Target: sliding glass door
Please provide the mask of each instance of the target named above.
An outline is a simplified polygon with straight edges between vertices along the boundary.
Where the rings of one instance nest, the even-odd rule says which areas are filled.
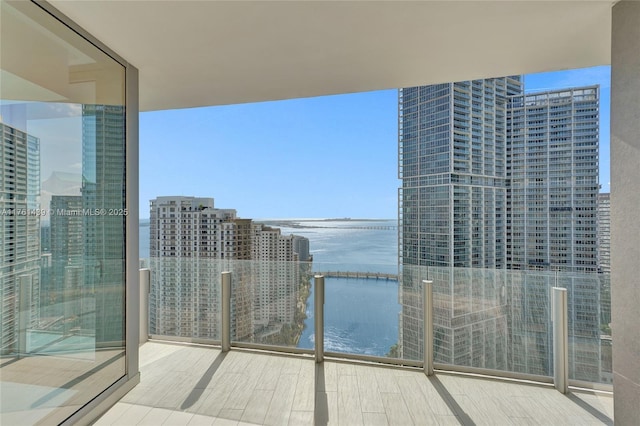
[[[43,421],[49,424],[62,422],[126,374],[125,321],[126,174],[125,67],[33,3],[1,1],[0,120],[0,263],[1,326],[0,330],[1,424],[33,424]]]

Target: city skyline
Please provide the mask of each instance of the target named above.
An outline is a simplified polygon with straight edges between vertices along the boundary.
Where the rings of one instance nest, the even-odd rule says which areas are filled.
[[[196,197],[214,194],[220,207],[234,206],[245,217],[266,218],[310,218],[314,217],[397,218],[397,191],[400,186],[396,168],[397,150],[397,89],[381,91],[259,103],[141,113],[140,121],[140,217],[147,220],[149,201],[159,195],[169,193]],[[600,84],[601,91],[600,114],[600,183],[602,192],[609,192],[609,134],[610,66],[525,75],[527,92]],[[203,165],[197,168],[192,165],[197,160]]]

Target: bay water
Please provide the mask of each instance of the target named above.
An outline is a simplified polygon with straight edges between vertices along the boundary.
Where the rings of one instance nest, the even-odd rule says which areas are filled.
[[[385,356],[398,339],[398,324],[401,306],[398,302],[398,282],[394,280],[367,278],[339,278],[325,277],[325,331],[324,342],[326,351]],[[279,227],[283,235],[294,234],[306,237],[310,242],[310,252],[313,256],[313,272],[337,271],[344,272],[375,272],[391,274],[397,274],[397,220],[294,219],[264,221],[271,226]],[[312,349],[314,344],[314,289],[312,285],[310,297],[307,301],[305,327],[297,347]],[[148,220],[140,220],[140,258],[149,258],[149,229]]]

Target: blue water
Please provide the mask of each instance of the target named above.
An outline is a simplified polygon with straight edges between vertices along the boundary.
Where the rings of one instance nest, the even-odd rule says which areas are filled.
[[[398,339],[398,320],[401,306],[398,302],[398,282],[392,281],[368,279],[325,278],[325,329],[324,342],[326,351],[385,356]],[[300,222],[300,226],[306,226],[310,228],[280,228],[285,235],[291,233],[307,237],[310,241],[310,250],[314,257],[313,270],[317,272],[324,271],[347,271],[397,273],[397,229],[351,229],[369,227],[395,227],[397,223],[394,219],[387,221],[334,221]],[[307,302],[307,319],[298,347],[312,349],[314,345],[314,300],[313,291]]]
[[[398,302],[398,283],[392,280],[325,278],[325,350],[339,352],[384,356],[398,339],[398,316],[402,306]],[[347,271],[397,273],[397,220],[365,221],[317,221],[297,222],[300,227],[279,226],[283,234],[295,234],[310,238],[310,251],[314,258],[313,271]],[[314,302],[312,285],[311,294],[307,302],[307,318],[298,348],[314,348]],[[149,257],[149,229],[148,220],[140,223],[140,258]],[[353,229],[366,227],[393,227],[390,229]]]

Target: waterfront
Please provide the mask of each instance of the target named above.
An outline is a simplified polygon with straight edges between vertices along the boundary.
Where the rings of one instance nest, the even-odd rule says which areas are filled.
[[[325,329],[324,344],[327,351],[384,356],[398,340],[398,320],[401,306],[398,302],[398,281],[370,278],[343,278],[325,277]],[[376,272],[388,274],[397,274],[397,220],[307,220],[297,222],[294,227],[280,226],[283,234],[293,233],[309,238],[311,251],[314,257],[313,271]],[[298,344],[298,348],[314,348],[314,288],[312,284],[310,297],[307,301],[305,326]]]
[[[398,342],[398,318],[401,307],[398,303],[398,281],[382,279],[344,278],[326,277],[325,282],[325,350],[330,351],[385,356],[391,347]],[[397,274],[397,220],[301,220],[289,219],[285,221],[262,221],[274,226],[280,224],[293,226],[279,226],[284,234],[294,234],[303,236],[310,239],[310,251],[314,258],[313,271],[376,272],[388,274]],[[299,348],[313,348],[314,341],[313,312],[314,302],[312,285],[311,294],[307,301],[305,326],[298,343]],[[148,220],[142,220],[140,228],[140,258],[149,258],[149,231]]]

